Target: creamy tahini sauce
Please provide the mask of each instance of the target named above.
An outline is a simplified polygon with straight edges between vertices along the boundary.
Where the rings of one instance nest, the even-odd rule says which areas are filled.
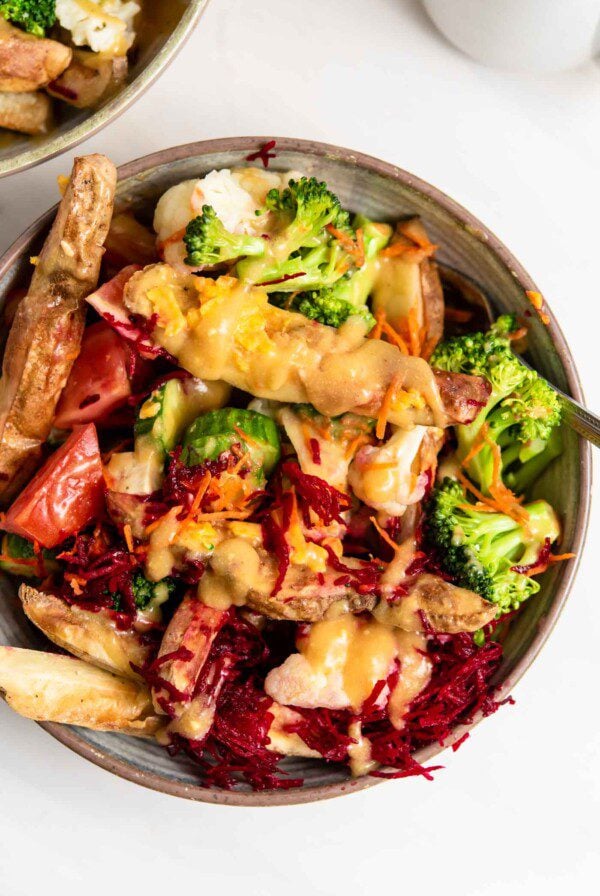
[[[366,340],[364,325],[354,318],[338,330],[309,321],[301,315],[270,306],[264,290],[245,286],[230,276],[215,281],[179,273],[167,265],[153,265],[134,275],[126,286],[125,303],[130,310],[146,317],[159,315],[154,339],[176,357],[181,365],[196,376],[209,380],[221,379],[258,397],[293,403],[308,402],[328,417],[350,411],[375,417],[390,386],[394,384],[394,397],[388,413],[388,421],[407,428],[417,423],[444,425],[446,419],[433,372],[423,359],[405,356],[394,346],[380,340]],[[422,396],[416,407],[411,397]]]

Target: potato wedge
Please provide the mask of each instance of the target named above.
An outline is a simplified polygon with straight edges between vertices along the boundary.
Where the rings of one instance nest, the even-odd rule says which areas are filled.
[[[413,313],[415,324],[422,335],[422,354],[427,359],[443,335],[444,321],[444,296],[437,267],[430,257],[434,247],[430,244],[424,227],[418,217],[399,223],[396,233],[391,242],[390,252],[396,247],[406,249],[400,254],[383,255],[379,263],[379,270],[373,290],[373,308],[375,312],[384,311],[388,321],[397,331],[407,336],[409,315]]]
[[[59,76],[68,67],[72,57],[72,50],[60,42],[31,35],[11,25],[0,16],[0,92],[30,92],[45,86]]]
[[[420,632],[427,626],[440,633],[454,634],[461,632],[474,632],[490,622],[496,617],[497,607],[474,592],[457,586],[432,574],[421,574],[413,584],[408,595],[393,603],[382,600],[373,611],[373,615],[382,623],[395,626],[407,632]]]
[[[154,714],[149,690],[143,684],[120,678],[72,657],[4,646],[0,648],[0,688],[9,706],[21,715],[37,721],[49,721],[138,736],[154,736],[164,722]]]
[[[103,250],[102,246],[110,224],[116,181],[116,169],[110,161],[100,154],[75,159],[71,177],[53,225],[41,252],[27,295],[19,305],[7,342],[0,385],[0,502],[6,503],[21,487],[34,470],[40,457],[41,448],[51,428],[57,403],[79,349],[85,321],[85,297],[96,286]]]
[[[142,667],[149,658],[151,651],[143,642],[138,633],[132,630],[118,630],[107,611],[93,612],[77,606],[70,606],[58,597],[41,592],[27,585],[20,585],[19,594],[26,615],[51,641],[86,662],[128,678],[139,679],[131,665]]]
[[[4,128],[33,136],[47,133],[52,123],[52,105],[50,99],[45,94],[32,92],[26,93],[16,93],[0,92],[0,128]]]
[[[127,57],[106,57],[101,54],[83,50],[75,50],[71,61],[67,68],[47,85],[47,92],[52,96],[80,109],[92,107],[96,105],[125,79],[128,70]]]

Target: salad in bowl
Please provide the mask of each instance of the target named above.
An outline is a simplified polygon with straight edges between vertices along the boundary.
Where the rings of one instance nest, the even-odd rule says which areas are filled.
[[[0,687],[11,707],[30,718],[155,739],[171,753],[191,758],[202,786],[267,790],[301,786],[280,764],[289,755],[346,767],[354,776],[399,777],[433,772],[414,757],[422,746],[446,742],[458,726],[497,710],[496,677],[502,658],[502,636],[524,602],[536,600],[541,572],[572,557],[561,542],[561,522],[551,503],[531,488],[561,452],[560,406],[552,388],[518,358],[527,337],[527,322],[509,314],[485,321],[454,273],[441,270],[424,224],[416,216],[389,223],[347,210],[320,177],[255,167],[221,168],[171,186],[157,202],[151,229],[122,208],[112,216],[116,169],[102,155],[77,159],[52,228],[38,257],[27,294],[14,296],[0,391],[0,496],[3,502],[1,567],[23,581],[18,590],[24,613],[60,651],[0,647]]]

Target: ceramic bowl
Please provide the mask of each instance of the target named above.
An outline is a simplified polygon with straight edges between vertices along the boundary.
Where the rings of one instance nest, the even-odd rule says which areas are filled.
[[[169,0],[165,2],[146,3],[143,14],[139,19],[137,43],[131,56],[129,75],[122,86],[94,110],[79,110],[59,102],[55,103],[56,125],[46,136],[33,138],[0,129],[0,178],[29,168],[70,149],[91,136],[125,111],[135,100],[139,98],[175,57],[197,24],[209,0]]]
[[[497,309],[530,316],[530,362],[561,389],[581,400],[581,389],[573,358],[553,316],[545,327],[532,312],[524,292],[536,286],[514,257],[482,223],[437,189],[388,163],[344,149],[303,140],[279,139],[273,169],[298,170],[326,180],[345,205],[378,219],[394,220],[411,212],[421,215],[434,242],[440,245],[439,259],[468,275],[486,291]],[[74,751],[115,774],[157,790],[194,800],[237,805],[271,805],[307,802],[351,793],[374,785],[379,779],[369,777],[353,780],[341,769],[313,760],[286,760],[285,767],[295,777],[304,777],[304,786],[297,790],[256,793],[242,787],[234,792],[200,787],[194,767],[184,759],[172,759],[157,745],[136,739],[46,723],[43,728]],[[169,149],[127,164],[120,169],[118,201],[148,219],[159,196],[171,185],[218,168],[238,166],[268,138],[232,138],[191,144]],[[572,587],[578,560],[556,565],[543,576],[541,593],[529,602],[513,621],[505,645],[505,657],[498,676],[500,698],[507,695],[537,656],[551,632]],[[556,506],[564,526],[563,550],[575,551],[579,558],[586,530],[590,498],[590,449],[566,428],[564,454],[548,469],[536,489]],[[35,255],[56,211],[52,208],[26,231],[0,259],[0,303],[28,274],[30,255]],[[5,577],[0,584],[3,593],[0,614],[0,643],[42,648],[44,639],[23,615],[13,585]],[[437,745],[421,751],[417,758],[423,763],[441,751]],[[463,727],[454,732],[457,739],[467,730]]]

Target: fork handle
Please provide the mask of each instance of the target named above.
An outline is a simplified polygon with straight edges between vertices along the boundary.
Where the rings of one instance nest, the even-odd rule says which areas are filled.
[[[600,447],[600,418],[588,410],[570,397],[560,392],[565,420],[574,430],[597,447]]]

